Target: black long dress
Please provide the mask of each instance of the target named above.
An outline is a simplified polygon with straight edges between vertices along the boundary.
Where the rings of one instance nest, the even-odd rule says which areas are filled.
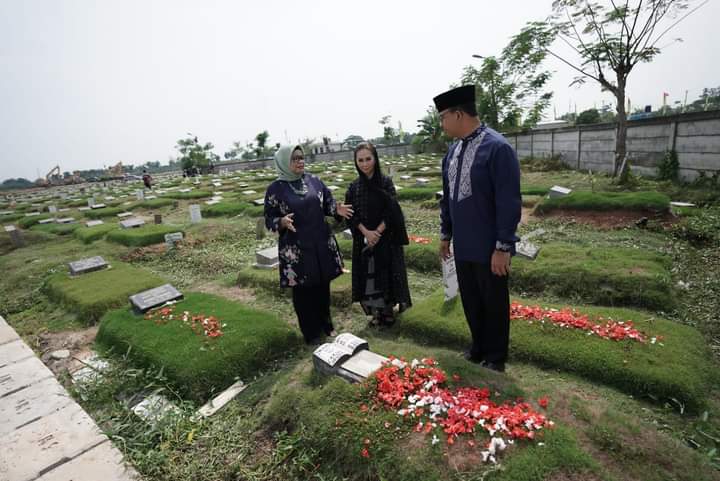
[[[377,178],[367,179],[361,172],[359,178],[351,183],[346,193],[345,203],[353,205],[354,215],[348,222],[353,236],[352,267],[352,302],[360,302],[366,314],[373,314],[372,308],[388,310],[397,305],[400,312],[411,306],[403,248],[408,242],[401,210],[395,198],[396,192],[391,179],[376,171]],[[371,249],[367,247],[364,236],[357,227],[362,224],[369,230],[375,230],[384,220],[386,229],[378,243]],[[369,292],[369,286],[375,294]]]

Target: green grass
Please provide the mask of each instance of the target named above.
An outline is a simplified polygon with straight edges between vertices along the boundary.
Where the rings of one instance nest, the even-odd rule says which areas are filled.
[[[544,196],[549,191],[549,187],[543,186],[538,186],[528,185],[522,186],[521,184],[521,196]]]
[[[536,212],[545,213],[559,209],[568,209],[601,211],[618,210],[641,211],[668,212],[670,199],[667,195],[657,192],[599,192],[575,191],[568,195],[561,197],[544,199],[536,208]]]
[[[82,212],[84,216],[90,219],[98,219],[106,217],[114,217],[118,214],[126,211],[126,207],[130,208],[132,206],[121,207],[106,207],[98,209],[93,209]]]
[[[152,224],[136,228],[111,230],[107,234],[107,240],[113,242],[132,247],[145,246],[164,242],[164,238],[165,234],[176,232],[184,232],[183,228],[179,226],[165,225],[156,225]]]
[[[106,349],[113,348],[118,354],[124,354],[130,348],[129,357],[140,367],[162,367],[165,375],[179,391],[198,401],[205,401],[212,392],[225,389],[238,378],[247,381],[276,360],[285,357],[300,344],[300,337],[289,325],[275,316],[216,296],[198,293],[187,293],[185,299],[174,306],[178,317],[164,324],[157,324],[125,308],[109,312],[102,318],[96,341]],[[217,317],[223,323],[222,336],[214,339],[195,334],[179,317],[183,311]]]
[[[44,214],[40,214],[42,215],[32,216],[26,217],[24,216],[18,220],[17,225],[23,229],[27,229],[36,224],[41,220],[42,220],[54,217],[52,215]]]
[[[203,217],[230,217],[238,215],[242,213],[252,206],[249,202],[237,201],[226,201],[211,205],[204,205],[201,211]]]
[[[624,391],[661,402],[671,402],[682,405],[685,410],[692,412],[700,411],[711,388],[718,380],[702,335],[695,329],[638,311],[626,309],[583,306],[570,306],[585,314],[620,320],[632,320],[638,329],[651,336],[664,335],[664,346],[627,341],[618,342],[588,336],[584,332],[538,323],[531,324],[523,320],[511,321],[510,359],[530,362],[545,368],[571,372],[595,382],[604,383]],[[397,332],[424,343],[465,349],[470,341],[470,336],[459,297],[444,304],[442,292],[437,292],[404,313],[396,328]],[[515,299],[524,304],[540,304],[544,307],[565,307],[530,299]]]
[[[133,208],[152,209],[174,205],[176,203],[174,200],[165,198],[155,198],[157,199],[152,199],[140,201],[136,203],[132,206]]]
[[[424,186],[422,187],[407,187],[397,191],[397,199],[403,201],[411,201],[430,200],[435,198],[435,193],[443,188],[440,186]]]
[[[268,270],[264,269],[259,269],[249,266],[240,270],[237,279],[237,283],[242,286],[259,288],[279,294],[285,294],[289,296],[291,293],[291,288],[280,288],[280,282],[279,273],[277,269]],[[352,304],[351,273],[345,273],[331,282],[331,304],[336,307],[346,307]],[[352,270],[352,263],[345,259],[345,269]]]
[[[516,256],[513,260],[510,284],[513,291],[536,295],[549,294],[568,299],[609,306],[632,306],[656,310],[669,311],[675,306],[676,302],[670,270],[671,258],[655,252],[627,247],[576,246],[568,243],[550,242],[542,244],[542,249],[534,262]]]
[[[68,309],[79,315],[85,323],[90,324],[96,321],[109,309],[129,303],[129,296],[151,288],[157,287],[165,283],[163,279],[152,273],[118,262],[113,262],[106,258],[111,268],[89,273],[71,278],[66,267],[50,276],[45,284],[45,290],[50,298],[61,303]]]
[[[67,224],[63,224],[51,223],[49,224],[36,224],[31,227],[32,231],[33,230],[41,231],[57,235],[67,235],[71,234],[76,230],[81,227],[81,224],[75,223]]]
[[[415,421],[399,417],[395,411],[372,407],[366,413],[360,410],[360,404],[373,405],[364,386],[350,384],[336,377],[329,378],[311,371],[307,364],[298,366],[285,382],[278,382],[264,414],[263,425],[275,431],[287,430],[302,439],[303,449],[313,457],[307,462],[318,471],[313,479],[386,480],[394,481],[480,479],[542,481],[548,475],[561,469],[569,473],[584,473],[598,470],[597,465],[578,445],[572,433],[562,425],[543,433],[542,446],[519,442],[499,457],[503,469],[490,474],[494,467],[479,460],[479,452],[489,435],[480,428],[474,438],[478,447],[471,449],[461,437],[453,446],[446,446],[446,436],[438,427],[435,433],[442,441],[432,446],[432,434],[419,434],[411,432]],[[422,348],[407,342],[371,341],[371,348],[377,352],[411,358],[434,357],[448,374],[459,374],[461,381],[450,385],[487,387],[501,395],[493,401],[512,400],[525,394],[506,378],[464,361],[455,353],[440,349]],[[364,459],[359,452],[366,446],[370,457]]]
[[[114,223],[111,224],[108,223],[90,227],[80,227],[74,231],[74,235],[77,239],[86,244],[89,244],[97,240],[104,238],[108,232],[118,228],[118,226]]]
[[[7,214],[0,216],[0,222],[3,223],[11,223],[24,217],[24,214],[18,213],[14,213],[12,214]]]
[[[185,200],[198,199],[203,198],[210,197],[214,194],[212,192],[203,190],[194,190],[190,192],[172,192],[164,194],[163,197],[166,198],[180,200]]]

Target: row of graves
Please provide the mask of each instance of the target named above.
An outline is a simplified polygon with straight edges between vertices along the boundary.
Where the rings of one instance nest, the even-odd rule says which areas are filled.
[[[512,370],[502,375],[468,363],[458,355],[470,342],[458,291],[453,260],[440,262],[436,235],[411,235],[405,258],[411,274],[441,280],[435,293],[417,300],[392,329],[382,335],[362,328],[344,332],[311,349],[304,348],[298,330],[275,313],[211,294],[180,290],[158,275],[126,263],[95,256],[72,260],[64,271],[53,274],[47,282],[47,295],[99,326],[96,344],[102,355],[92,353],[71,376],[80,392],[100,382],[120,352],[141,368],[161,366],[180,399],[154,392],[124,393],[128,408],[152,427],[187,412],[177,406],[184,400],[196,405],[193,420],[211,419],[247,388],[247,382],[282,361],[295,360],[286,370],[301,374],[302,382],[278,386],[268,414],[271,421],[312,431],[310,436],[327,438],[327,449],[341,459],[351,459],[381,478],[393,480],[394,458],[413,459],[404,470],[422,467],[440,480],[449,465],[463,456],[473,461],[459,464],[463,470],[480,472],[500,463],[510,472],[531,456],[548,465],[586,472],[593,464],[578,454],[577,465],[563,458],[559,447],[577,442],[568,429],[553,420],[553,395],[532,399],[512,380]],[[584,242],[571,225],[552,223],[539,227],[524,224],[511,279],[515,286],[511,310],[511,360],[569,373],[654,403],[677,402],[685,413],[701,412],[714,377],[702,335],[692,328],[664,319],[661,313],[671,311],[682,292],[673,282],[667,256],[649,248]],[[53,224],[76,223],[80,232],[114,224],[103,236],[123,239],[119,233],[161,227],[147,242],[166,244],[168,250],[182,244],[189,232],[219,217],[257,217],[256,239],[266,237],[262,220],[263,193],[276,174],[269,168],[192,178],[165,178],[151,191],[120,185],[86,187],[84,192],[71,188],[19,198],[0,215],[14,220],[10,234]],[[587,192],[583,187],[553,185],[523,186],[523,197],[533,197],[532,210],[540,216],[604,201],[634,209],[639,219],[671,210],[670,199],[648,193],[639,205],[617,193]],[[442,188],[438,155],[408,155],[383,161],[403,205],[436,216]],[[278,250],[265,240],[237,276],[239,285],[278,293]],[[319,176],[339,200],[357,175],[351,162],[308,164],[307,170]],[[349,274],[332,282],[332,304],[334,310],[352,310]],[[349,259],[353,241],[343,226],[334,226],[344,258]],[[153,222],[132,212],[149,207]],[[408,440],[421,436],[411,455],[407,451]],[[177,223],[164,224],[165,216]]]

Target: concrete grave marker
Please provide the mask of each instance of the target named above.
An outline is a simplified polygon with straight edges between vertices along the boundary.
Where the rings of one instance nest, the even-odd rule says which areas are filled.
[[[420,186],[425,185],[429,183],[429,179],[425,178],[417,178],[416,181],[416,185]]]
[[[443,281],[445,301],[455,298],[458,294],[459,288],[456,271],[456,267],[453,254],[450,258],[442,260]]]
[[[179,408],[165,397],[158,394],[152,394],[133,407],[132,410],[135,414],[149,424],[154,425],[170,414],[179,414],[180,412]]]
[[[262,250],[256,251],[256,262],[253,267],[261,269],[275,269],[279,264],[278,246],[274,246]]]
[[[347,229],[343,231],[342,234],[343,239],[353,240],[353,235],[351,230],[349,229]]]
[[[200,205],[198,204],[193,204],[189,206],[189,207],[191,222],[192,223],[197,223],[201,222],[202,218]]]
[[[98,204],[93,204],[93,206],[91,206],[91,209],[95,210],[96,209],[106,208],[106,204],[102,203],[96,203]]]
[[[121,221],[120,222],[120,226],[124,229],[134,228],[138,228],[144,225],[145,225],[145,221],[143,219],[137,218],[131,218]]]
[[[183,294],[180,292],[170,284],[166,284],[159,287],[152,289],[130,296],[129,300],[133,308],[137,311],[144,313],[152,308],[161,306],[168,302],[183,299]]]
[[[350,333],[344,333],[337,336],[332,343],[326,343],[318,347],[313,353],[313,363],[317,371],[330,375],[337,375],[351,382],[361,382],[382,366],[388,359],[375,353],[370,352],[368,342]]]
[[[238,381],[232,385],[214,398],[209,401],[198,410],[198,414],[203,417],[208,417],[214,414],[227,404],[231,400],[246,389],[248,387],[242,381]]]
[[[107,268],[108,266],[107,262],[100,256],[95,256],[68,263],[70,275],[75,276]]]
[[[95,226],[104,224],[104,221],[100,220],[91,220],[86,222],[86,227],[93,227]]]
[[[215,199],[212,199],[204,202],[206,203],[204,204],[209,205],[215,205],[220,203],[220,201]]]
[[[247,190],[240,192],[245,195],[252,195],[257,193],[256,191],[252,190]]]
[[[264,217],[262,217],[257,219],[256,226],[256,240],[260,240],[264,238],[266,235],[265,221]]]
[[[144,200],[144,191],[142,190],[137,190],[136,192],[136,196],[137,200],[141,201]]]
[[[6,233],[7,231],[14,247],[18,248],[23,246],[24,242],[20,231],[15,226],[11,225],[7,225],[3,227]]]
[[[572,191],[572,189],[567,188],[555,185],[551,188],[549,192],[549,196],[550,198],[554,198],[563,197],[569,195]]]
[[[404,175],[400,177],[402,181],[403,180],[408,180],[412,178],[410,175]]]
[[[177,232],[175,233],[171,233],[165,234],[164,238],[167,248],[171,249],[176,247],[177,243],[183,240],[183,232]]]
[[[56,213],[58,209],[57,208],[55,205],[52,205],[48,206],[48,212],[51,213]]]
[[[133,213],[131,212],[121,212],[123,213],[118,213],[117,216],[119,218],[125,218],[133,216]]]
[[[516,244],[516,253],[520,256],[532,260],[536,258],[541,248],[530,242],[522,240]]]
[[[435,193],[435,199],[437,200],[441,200],[444,196],[444,192],[441,190],[436,192]]]
[[[335,191],[339,189],[339,187],[335,185],[331,185],[327,187],[330,191]]]
[[[671,206],[678,207],[694,207],[697,205],[696,204],[685,202],[671,201],[670,204]]]
[[[60,218],[56,219],[56,222],[59,224],[65,224],[72,223],[76,220],[72,217],[67,217],[65,218]]]
[[[38,212],[30,212],[25,214],[25,217],[31,217],[38,216],[42,213]]]
[[[264,199],[257,199],[253,201],[253,204],[256,206],[263,206],[264,204]]]
[[[46,219],[42,219],[38,221],[38,224],[47,224],[55,222],[55,218],[48,218]]]

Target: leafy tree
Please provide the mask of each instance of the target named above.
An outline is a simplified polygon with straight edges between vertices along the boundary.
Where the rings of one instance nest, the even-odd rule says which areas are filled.
[[[615,95],[618,125],[615,151],[614,176],[626,155],[627,124],[626,105],[626,91],[629,75],[638,63],[652,61],[661,51],[660,41],[681,21],[706,2],[688,10],[694,0],[639,0],[616,4],[614,0],[593,1],[569,0],[554,0],[551,14],[543,21],[529,22],[511,41],[508,50],[514,58],[530,61],[548,54],[558,59],[578,73],[572,84],[582,84],[589,79],[598,83],[602,89]],[[572,55],[561,55],[554,45],[561,41],[572,50]]]
[[[591,108],[580,113],[577,117],[576,124],[592,124],[599,123],[601,120],[600,112],[595,108]]]
[[[175,147],[181,154],[178,159],[181,163],[182,169],[190,169],[196,167],[201,170],[207,170],[212,162],[217,162],[220,158],[217,154],[213,153],[214,145],[209,142],[202,144],[198,141],[198,137],[189,133],[187,138],[178,140]]]
[[[418,120],[418,126],[419,130],[413,139],[414,145],[422,145],[425,150],[432,152],[440,152],[446,148],[451,139],[443,132],[438,112],[433,105],[426,110],[426,115],[422,118]]]
[[[269,137],[269,134],[267,130],[265,130],[256,135],[255,139],[256,143],[255,152],[257,158],[264,157],[267,153],[266,145]]]
[[[492,128],[503,131],[515,130],[521,127],[528,128],[537,124],[542,118],[542,113],[549,105],[553,93],[542,91],[550,76],[550,72],[539,69],[543,57],[526,58],[517,54],[507,46],[500,58],[492,56],[484,57],[480,68],[466,66],[461,77],[462,84],[474,84],[476,88],[476,106],[480,117]]]

